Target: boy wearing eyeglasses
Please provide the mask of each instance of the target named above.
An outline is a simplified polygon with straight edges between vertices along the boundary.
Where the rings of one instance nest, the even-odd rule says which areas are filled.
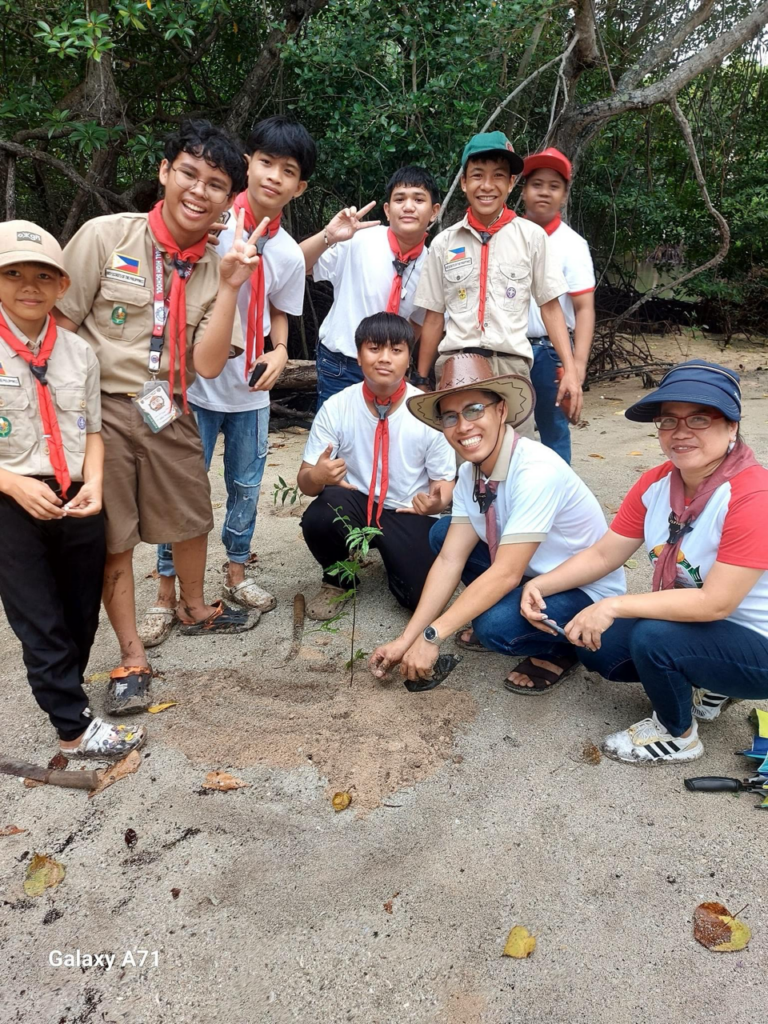
[[[125,714],[144,709],[150,703],[149,686],[152,674],[136,625],[132,555],[138,542],[158,543],[170,539],[180,584],[182,632],[191,635],[240,632],[253,626],[246,611],[230,608],[220,601],[208,605],[202,595],[208,534],[213,525],[209,483],[198,429],[189,409],[187,390],[196,376],[218,377],[231,353],[244,350],[236,312],[239,287],[251,277],[259,258],[254,244],[244,241],[242,215],[231,250],[220,259],[207,244],[209,232],[247,182],[242,144],[207,121],[189,120],[167,138],[159,175],[165,197],[148,214],[123,213],[96,218],[86,223],[67,245],[63,258],[73,286],[57,303],[57,321],[89,342],[99,361],[101,378],[102,434],[105,449],[104,496],[107,549],[103,600],[120,646],[120,663],[111,674],[106,703],[108,713]]]

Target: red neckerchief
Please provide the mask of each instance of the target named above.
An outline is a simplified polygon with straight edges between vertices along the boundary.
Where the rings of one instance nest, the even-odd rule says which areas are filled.
[[[162,217],[163,199],[150,210],[148,217],[149,228],[161,249],[171,258],[175,271],[172,275],[168,312],[169,326],[168,334],[169,346],[169,384],[170,396],[174,395],[174,382],[177,348],[179,357],[180,383],[184,412],[189,413],[186,395],[186,363],[187,341],[186,329],[187,323],[185,294],[187,281],[193,270],[195,265],[205,253],[207,241],[207,233],[191,247],[182,250],[171,234]]]
[[[254,241],[260,258],[251,276],[247,321],[246,342],[245,379],[248,380],[253,361],[262,355],[264,350],[263,318],[264,314],[265,292],[263,253],[266,242],[275,235],[280,228],[281,212],[267,226],[266,233]],[[244,229],[250,236],[258,226],[250,204],[247,191],[243,191],[236,198],[233,205],[234,216],[238,216],[241,209],[245,210]]]
[[[561,213],[557,213],[549,223],[542,228],[549,237],[558,229],[562,222]]]
[[[402,282],[404,271],[410,263],[418,259],[424,248],[426,237],[426,231],[421,241],[407,252],[402,253],[397,239],[393,230],[388,228],[387,236],[389,245],[394,256],[393,265],[395,269],[395,275],[392,282],[390,293],[385,312],[399,314],[402,290]]]
[[[0,314],[0,336],[26,363],[30,364],[32,374],[35,378],[38,402],[44,434],[48,444],[48,451],[55,477],[59,485],[62,498],[66,496],[72,484],[66,460],[55,408],[46,377],[47,365],[57,338],[57,326],[53,317],[49,315],[46,331],[37,355],[13,333],[1,312]]]
[[[495,222],[489,226],[482,224],[475,216],[470,207],[467,211],[467,222],[480,236],[482,245],[481,252],[480,281],[480,292],[478,312],[478,320],[481,331],[484,332],[484,321],[487,287],[488,262],[489,258],[489,243],[492,236],[517,216],[514,212],[505,206],[503,210]]]
[[[363,384],[363,396],[365,400],[373,404],[379,416],[374,439],[373,466],[368,498],[367,513],[367,524],[371,525],[380,448],[382,462],[381,481],[376,520],[376,525],[380,526],[381,515],[388,487],[389,463],[389,439],[388,416],[393,404],[400,400],[406,391],[406,384],[404,378],[397,389],[389,398],[382,400],[372,392],[365,380]]]
[[[701,482],[690,502],[686,506],[683,480],[679,470],[673,467],[670,477],[670,499],[669,536],[654,566],[652,590],[656,591],[672,589],[675,583],[677,561],[683,538],[693,527],[693,523],[704,509],[711,496],[721,485],[746,469],[759,465],[752,450],[743,441],[739,441],[712,475]]]

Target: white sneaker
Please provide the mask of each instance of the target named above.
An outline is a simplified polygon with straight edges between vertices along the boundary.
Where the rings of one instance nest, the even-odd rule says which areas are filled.
[[[604,739],[601,750],[610,758],[629,763],[641,763],[654,764],[666,762],[685,762],[695,760],[702,756],[704,749],[698,737],[697,723],[694,718],[691,734],[687,737],[673,737],[659,721],[654,711],[651,718],[644,719],[625,730],[612,734]]]
[[[740,699],[714,693],[703,688],[693,687],[692,716],[700,722],[711,722],[717,719],[729,704],[739,703]]]

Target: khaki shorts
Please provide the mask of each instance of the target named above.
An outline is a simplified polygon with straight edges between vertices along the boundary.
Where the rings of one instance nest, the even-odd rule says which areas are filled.
[[[524,377],[530,381],[530,365],[528,361],[520,356],[504,354],[496,354],[489,350],[486,356],[491,365],[495,377],[508,374],[517,374]],[[532,413],[519,427],[515,427],[516,432],[521,436],[536,440],[534,417]],[[460,354],[457,352],[449,352],[439,356],[435,365],[436,382],[439,382],[444,363],[450,356]],[[461,464],[464,460],[457,453],[457,463]]]
[[[190,540],[209,533],[213,526],[210,486],[205,466],[202,446],[194,415],[182,415],[157,434],[153,433],[144,422],[137,408],[128,396],[102,394],[102,437],[105,448],[104,484],[104,508],[106,524],[107,548],[110,553],[119,553],[133,548],[141,541],[152,544]]]

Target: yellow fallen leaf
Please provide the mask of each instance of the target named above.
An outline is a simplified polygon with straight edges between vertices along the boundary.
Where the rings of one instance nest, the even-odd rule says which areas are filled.
[[[4,837],[11,836],[19,834],[26,832],[26,829],[21,829],[14,825],[11,825],[0,829],[0,837]]]
[[[331,801],[334,811],[340,812],[348,808],[352,801],[351,793],[344,791],[346,792],[338,792],[334,794]]]
[[[109,681],[110,677],[110,672],[98,672],[92,674],[84,680],[86,684],[95,683],[105,683]]]
[[[168,701],[151,705],[147,709],[148,712],[154,714],[159,713],[173,706],[177,706],[178,702],[174,701]]]
[[[137,771],[142,759],[140,754],[137,750],[133,750],[125,757],[110,767],[97,771],[99,780],[95,788],[89,792],[89,799],[103,791],[117,781]]]
[[[625,412],[625,410],[618,410],[620,411],[615,411],[614,414],[616,416],[624,416]]]
[[[599,459],[603,459],[606,457],[600,454],[590,454],[589,456],[590,458]]]
[[[696,907],[694,912],[693,925],[694,938],[711,951],[738,951],[744,949],[751,938],[751,931],[743,921],[733,917],[724,905],[716,902],[705,902]]]
[[[641,456],[643,453],[640,451],[635,450],[628,453],[631,456]]]
[[[221,502],[212,502],[212,508],[215,509],[221,508],[223,503]]]
[[[628,568],[632,569],[637,568],[638,564],[637,560],[633,559],[629,559],[623,564]]]
[[[63,865],[45,855],[35,853],[28,866],[23,887],[26,895],[32,897],[40,896],[46,888],[57,886],[63,879],[65,875],[65,869]]]
[[[522,926],[515,926],[511,930],[508,936],[502,955],[520,959],[529,957],[536,945],[536,938],[530,934],[526,928]]]
[[[243,788],[247,788],[249,784],[231,775],[230,773],[218,771],[212,771],[207,774],[205,780],[202,785],[202,788],[223,791],[228,791]]]

